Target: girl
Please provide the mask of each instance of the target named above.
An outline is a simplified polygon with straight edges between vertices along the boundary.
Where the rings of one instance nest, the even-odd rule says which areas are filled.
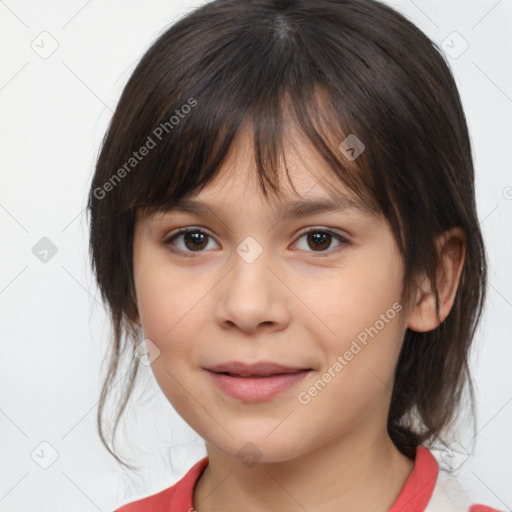
[[[475,205],[474,174],[468,130],[454,78],[440,53],[420,30],[393,9],[372,0],[216,0],[200,7],[174,24],[146,52],[126,85],[102,145],[89,195],[91,263],[114,326],[113,353],[101,396],[98,423],[101,438],[113,455],[122,462],[104,439],[102,415],[107,394],[118,374],[120,357],[128,350],[133,353],[130,377],[116,420],[122,415],[141,363],[150,364],[158,385],[177,412],[206,442],[207,456],[195,464],[181,481],[158,493],[118,508],[120,512],[165,511],[181,512],[258,511],[481,511],[493,509],[469,503],[453,479],[443,474],[430,450],[437,442],[446,447],[444,459],[462,446],[448,435],[467,385],[473,400],[467,357],[485,298],[486,258]]]

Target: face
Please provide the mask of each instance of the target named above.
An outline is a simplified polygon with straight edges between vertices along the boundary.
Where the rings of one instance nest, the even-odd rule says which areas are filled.
[[[224,453],[237,458],[252,449],[262,461],[287,461],[341,438],[363,441],[384,435],[394,372],[406,325],[405,310],[401,304],[403,262],[385,218],[349,206],[338,210],[285,213],[288,203],[352,197],[313,149],[303,144],[287,151],[287,164],[296,193],[283,175],[280,199],[264,199],[256,182],[250,137],[241,135],[215,181],[191,199],[215,207],[215,213],[174,210],[142,218],[138,212],[134,236],[134,275],[140,323],[150,352],[159,353],[151,364],[157,383],[174,408],[201,437]],[[243,366],[217,368],[221,365],[238,362]],[[280,366],[257,366],[257,363],[273,363]],[[187,227],[190,233],[177,233]]]

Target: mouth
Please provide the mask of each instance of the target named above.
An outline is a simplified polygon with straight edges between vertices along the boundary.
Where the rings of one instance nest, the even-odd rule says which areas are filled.
[[[299,370],[295,372],[288,372],[262,375],[254,374],[243,375],[234,373],[224,372],[213,372],[221,375],[225,375],[238,378],[269,378],[274,377],[280,375],[289,375],[293,373],[298,373],[304,371],[310,371],[308,370]]]
[[[214,383],[223,393],[242,401],[249,402],[259,402],[268,400],[299,383],[303,378],[313,370],[309,368],[286,366],[274,363],[266,362],[251,364],[233,362],[206,368]]]
[[[238,377],[272,377],[276,375],[283,375],[312,369],[310,368],[295,366],[288,366],[276,363],[263,361],[263,362],[252,363],[236,362],[237,361],[220,364],[215,366],[207,367],[206,369],[215,373],[225,374]]]

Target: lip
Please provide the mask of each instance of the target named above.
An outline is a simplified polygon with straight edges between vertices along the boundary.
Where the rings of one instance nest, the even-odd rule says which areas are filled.
[[[302,380],[312,369],[308,368],[290,367],[268,362],[263,362],[252,364],[233,362],[206,368],[214,383],[221,391],[239,400],[250,402],[259,402],[267,400],[292,387]]]
[[[282,374],[293,373],[303,370],[310,370],[310,368],[285,366],[280,364],[264,361],[253,363],[248,363],[233,361],[205,368],[208,370],[217,373],[228,373],[242,377],[257,376],[270,376]]]

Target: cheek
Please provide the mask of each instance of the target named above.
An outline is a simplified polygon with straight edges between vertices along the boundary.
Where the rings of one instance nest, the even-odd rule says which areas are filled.
[[[200,411],[195,411],[191,396],[200,398],[200,390],[194,389],[194,378],[191,379],[190,371],[199,360],[196,356],[196,348],[200,341],[201,322],[205,323],[205,315],[200,302],[206,291],[199,279],[181,279],[177,269],[172,269],[167,265],[158,265],[154,262],[146,264],[136,277],[137,297],[141,322],[145,338],[150,340],[159,349],[159,354],[150,366],[155,379],[162,392],[180,415],[193,423],[194,413],[199,415]]]
[[[314,329],[317,336],[321,335],[321,339],[332,340],[333,347],[341,342],[349,342],[359,334],[377,323],[378,330],[389,331],[388,327],[393,323],[402,307],[399,303],[402,289],[401,261],[399,255],[391,251],[376,248],[375,250],[361,251],[342,268],[336,269],[318,280],[305,279],[300,282],[300,295],[312,314],[308,315],[310,327]]]
[[[180,270],[180,269],[154,258],[147,257],[140,260],[140,264],[135,275],[138,307],[145,336],[150,339],[154,338],[154,343],[162,345],[161,350],[165,350],[179,331],[181,339],[185,330],[195,325],[194,312],[198,310],[199,302],[206,292],[214,283],[208,284],[203,276],[196,276],[192,273],[188,273],[186,280]]]
[[[362,401],[370,400],[375,393],[381,395],[387,393],[386,388],[392,388],[394,371],[401,346],[403,330],[403,307],[400,303],[402,280],[400,256],[390,251],[381,251],[382,256],[378,258],[379,251],[359,253],[357,262],[337,270],[321,281],[322,286],[309,286],[304,302],[312,307],[307,322],[313,338],[317,340],[324,355],[325,371],[330,369],[337,377],[325,376],[333,382],[326,385],[346,400],[360,394],[367,397]],[[340,403],[337,398],[333,403]]]

